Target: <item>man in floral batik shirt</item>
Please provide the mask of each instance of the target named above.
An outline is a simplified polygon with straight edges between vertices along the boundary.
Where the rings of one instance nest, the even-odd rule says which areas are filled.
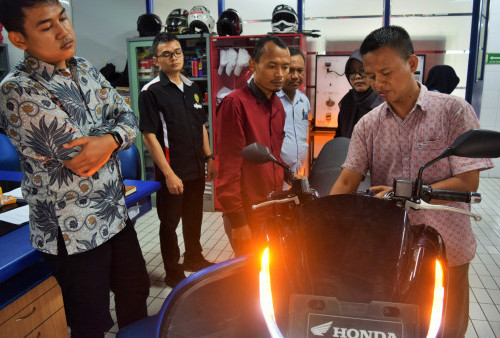
[[[22,187],[23,195],[30,207],[30,239],[33,247],[41,252],[62,289],[67,319],[73,337],[90,337],[101,336],[114,324],[109,312],[109,290],[114,291],[118,325],[122,326],[147,316],[146,300],[149,292],[149,283],[145,264],[133,225],[128,219],[124,196],[124,188],[117,151],[127,148],[134,142],[138,129],[137,121],[130,108],[104,78],[88,61],[74,56],[75,40],[73,29],[64,9],[57,0],[0,0],[0,21],[8,31],[8,36],[13,45],[25,51],[24,58],[0,84],[0,125],[18,151],[23,171]]]

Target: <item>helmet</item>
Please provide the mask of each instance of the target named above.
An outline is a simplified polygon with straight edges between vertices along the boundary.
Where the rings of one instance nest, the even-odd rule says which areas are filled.
[[[213,30],[215,21],[211,15],[209,10],[204,6],[194,6],[190,11],[188,17],[188,24],[190,33],[209,33]]]
[[[282,33],[297,32],[298,24],[298,16],[293,8],[284,4],[282,4],[275,7],[273,11],[272,18],[272,33]]]
[[[139,16],[137,22],[137,29],[141,37],[148,36],[155,36],[161,31],[162,23],[160,18],[156,15],[151,13],[147,13]]]
[[[223,36],[228,35],[232,36],[237,35],[241,35],[242,31],[243,31],[242,26],[242,21],[236,10],[232,9],[224,10],[217,20],[217,31],[219,36]]]
[[[185,9],[178,8],[171,11],[167,18],[166,23],[166,28],[168,32],[176,34],[183,34],[189,31],[188,21],[187,19],[189,12]]]

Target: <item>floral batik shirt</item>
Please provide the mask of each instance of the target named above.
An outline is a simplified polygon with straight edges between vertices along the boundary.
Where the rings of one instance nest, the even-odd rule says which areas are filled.
[[[23,195],[30,207],[30,240],[33,247],[43,253],[57,254],[57,235],[60,228],[69,255],[94,249],[121,231],[128,216],[123,193],[124,189],[117,151],[127,148],[133,143],[138,131],[137,119],[131,109],[97,70],[86,59],[75,57],[67,60],[68,70],[60,70],[25,53],[25,57],[0,84],[0,125],[18,151],[23,171],[22,188]],[[80,177],[64,166],[63,160],[68,160],[77,155],[81,148],[63,149],[63,144],[83,136],[98,136],[118,132],[123,142],[106,163],[91,177]]]

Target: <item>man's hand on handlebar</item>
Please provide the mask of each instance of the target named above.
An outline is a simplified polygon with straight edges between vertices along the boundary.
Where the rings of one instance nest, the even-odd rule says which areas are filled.
[[[379,185],[381,186],[373,186],[369,189],[372,193],[373,191],[374,196],[378,198],[383,198],[385,194],[392,190],[393,188],[394,187]]]

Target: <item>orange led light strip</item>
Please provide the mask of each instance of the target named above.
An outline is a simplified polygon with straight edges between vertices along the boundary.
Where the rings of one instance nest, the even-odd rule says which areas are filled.
[[[435,285],[434,292],[434,296],[432,309],[431,318],[429,329],[427,336],[428,338],[432,338],[436,337],[439,331],[441,325],[443,312],[444,296],[444,281],[443,270],[439,260],[436,260]]]
[[[259,275],[259,279],[260,301],[261,309],[269,332],[273,338],[281,338],[283,337],[277,325],[275,318],[274,311],[271,288],[270,275],[269,265],[270,259],[269,248],[266,248],[262,254],[261,265],[261,269]]]

